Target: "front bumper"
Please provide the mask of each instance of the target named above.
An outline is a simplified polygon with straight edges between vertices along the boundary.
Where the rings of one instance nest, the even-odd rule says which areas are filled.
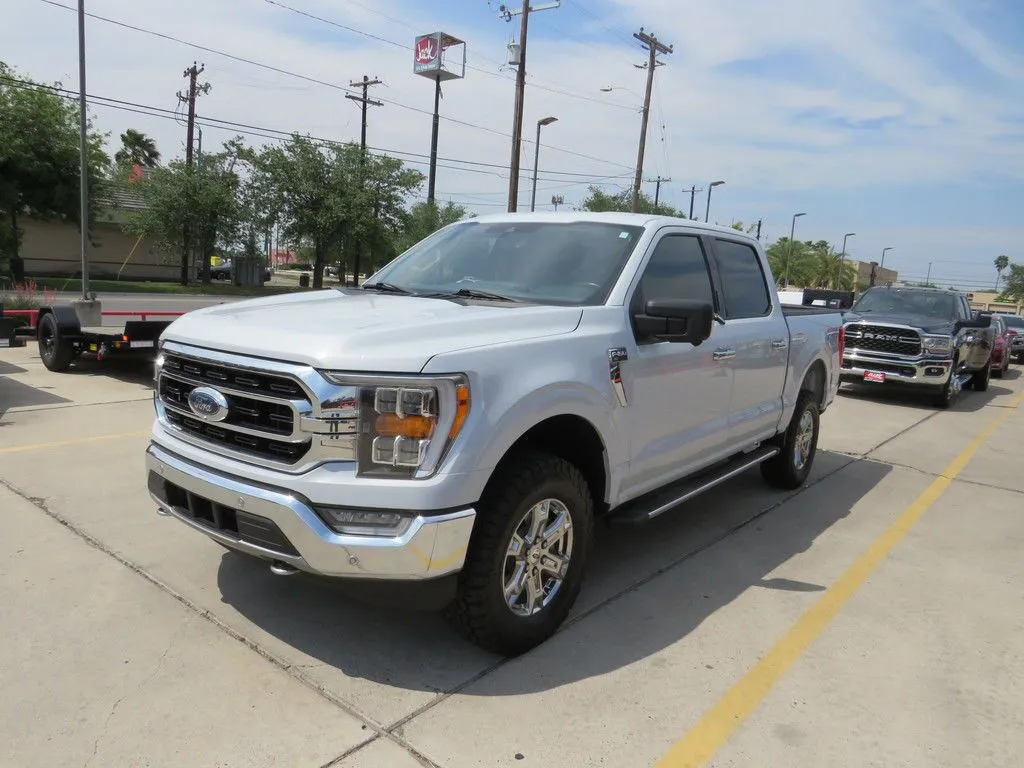
[[[458,572],[463,565],[476,514],[473,508],[435,514],[418,513],[400,536],[342,535],[327,527],[307,499],[286,490],[216,473],[185,460],[151,442],[145,457],[150,495],[161,513],[172,516],[227,547],[318,576],[399,581],[426,581]]]
[[[885,383],[891,382],[919,386],[943,386],[949,380],[952,364],[951,359],[939,359],[923,357],[911,359],[885,357],[849,350],[844,352],[840,374],[842,381],[863,381],[867,372],[885,373]]]

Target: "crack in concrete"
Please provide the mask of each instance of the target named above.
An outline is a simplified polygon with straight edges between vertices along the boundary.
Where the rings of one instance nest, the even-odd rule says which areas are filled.
[[[115,701],[107,715],[102,726],[93,743],[92,751],[82,768],[87,768],[98,752],[99,746],[107,732],[109,725],[120,705],[126,700],[137,696],[142,690],[156,675],[160,670],[164,661],[174,644],[178,635],[184,627],[189,626],[187,621],[169,636],[167,646],[158,658],[151,671],[138,683],[133,691],[123,695]]]

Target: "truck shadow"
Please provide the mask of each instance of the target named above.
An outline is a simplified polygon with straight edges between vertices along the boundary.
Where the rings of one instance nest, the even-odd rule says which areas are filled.
[[[44,388],[34,387],[8,377],[12,375],[28,373],[28,369],[0,360],[0,419],[4,416],[9,409],[68,403],[68,399],[53,393]]]
[[[808,592],[823,591],[826,586],[770,577],[774,570],[813,545],[816,539],[841,519],[892,470],[888,465],[820,450],[811,484],[795,495],[767,490],[755,469],[640,528],[600,528],[587,580],[570,620],[551,640],[521,657],[506,662],[459,639],[436,614],[378,607],[344,596],[334,586],[302,577],[283,579],[270,575],[265,565],[230,552],[221,559],[218,582],[223,599],[257,627],[328,668],[311,672],[320,684],[345,686],[345,678],[361,678],[390,687],[437,693],[459,691],[464,695],[507,696],[550,689],[620,669],[661,652],[687,636],[716,612],[752,588]],[[347,685],[336,693],[349,696]]]

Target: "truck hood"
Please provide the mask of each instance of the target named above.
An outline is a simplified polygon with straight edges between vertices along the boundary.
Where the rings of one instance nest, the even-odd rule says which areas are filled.
[[[173,322],[162,335],[162,339],[217,350],[339,370],[391,373],[419,372],[434,355],[471,348],[511,343],[573,332],[582,317],[582,308],[423,298],[409,296],[329,289],[324,291],[291,294],[226,303],[189,312]]]
[[[858,313],[852,310],[846,315],[846,324],[856,323],[893,325],[910,327],[916,329],[925,334],[951,335],[953,331],[953,322],[949,320],[942,320],[927,316],[908,314],[890,314],[873,312]]]

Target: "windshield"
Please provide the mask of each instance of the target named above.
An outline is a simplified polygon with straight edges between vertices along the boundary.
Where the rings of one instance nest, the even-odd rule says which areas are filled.
[[[416,294],[449,294],[461,291],[483,292],[534,303],[577,306],[603,303],[642,234],[644,228],[595,222],[489,222],[465,221],[441,230],[415,245],[366,281],[367,288],[381,282]]]
[[[945,320],[955,318],[956,295],[933,291],[915,291],[886,289],[878,291],[869,291],[862,295],[852,308],[852,312],[923,316],[930,318]]]
[[[1024,317],[1019,316],[1003,315],[1003,319],[1007,327],[1013,329],[1024,329]]]

